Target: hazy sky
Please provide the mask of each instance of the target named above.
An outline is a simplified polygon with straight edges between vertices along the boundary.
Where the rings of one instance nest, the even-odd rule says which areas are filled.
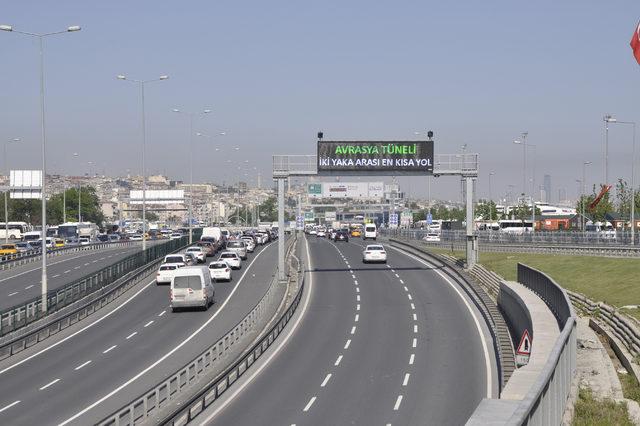
[[[529,142],[537,145],[535,159],[536,181],[541,184],[543,174],[551,174],[554,200],[560,187],[574,197],[585,160],[594,161],[587,174],[587,185],[603,181],[603,114],[612,113],[621,121],[639,119],[640,71],[628,44],[640,14],[640,3],[631,0],[611,1],[579,0],[522,2],[508,1],[400,1],[396,2],[338,1],[307,2],[293,1],[125,1],[91,2],[76,0],[3,2],[0,22],[24,31],[49,32],[80,24],[83,31],[47,38],[45,44],[49,171],[75,174],[97,170],[112,174],[139,173],[141,148],[139,92],[134,84],[115,79],[117,73],[147,80],[166,73],[171,79],[147,85],[148,170],[188,180],[188,117],[170,112],[174,107],[196,112],[211,107],[214,113],[195,120],[194,130],[213,135],[225,130],[226,136],[194,139],[194,180],[231,181],[255,177],[257,168],[268,183],[272,154],[315,154],[315,132],[323,129],[326,139],[413,139],[415,130],[434,130],[436,153],[455,153],[466,143],[469,152],[480,152],[480,196],[487,196],[487,174],[493,170],[492,193],[504,194],[510,184],[522,187],[522,147],[511,142],[526,130]],[[23,141],[9,149],[12,169],[37,169],[40,165],[38,40],[0,31],[0,137],[4,140],[20,137]],[[632,127],[619,125],[610,130],[610,176],[630,179]],[[455,178],[440,178],[431,186],[434,197],[458,199],[459,183]],[[412,194],[426,195],[425,178],[410,178]]]

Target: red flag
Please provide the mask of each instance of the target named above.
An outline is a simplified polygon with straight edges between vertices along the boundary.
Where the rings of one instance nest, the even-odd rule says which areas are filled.
[[[631,40],[630,45],[633,51],[636,60],[640,65],[640,22],[639,22],[634,32]]]

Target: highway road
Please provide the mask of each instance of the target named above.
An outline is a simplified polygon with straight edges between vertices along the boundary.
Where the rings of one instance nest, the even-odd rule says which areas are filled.
[[[76,252],[49,258],[47,263],[48,283],[49,290],[53,290],[101,269],[141,250],[141,245],[137,243],[129,246],[121,246],[109,247],[101,249]],[[41,295],[41,261],[36,261],[11,269],[0,271],[0,311],[9,308]]]
[[[250,311],[267,290],[277,263],[277,246],[273,244],[258,248],[244,263],[242,270],[234,271],[231,283],[216,283],[216,303],[206,311],[188,311],[172,313],[169,307],[169,286],[158,286],[151,280],[135,293],[124,295],[117,309],[78,324],[75,331],[63,340],[48,340],[34,349],[0,364],[0,424],[23,425],[48,424],[92,424],[129,402],[198,355],[222,336]]]
[[[479,314],[460,290],[421,260],[388,248],[388,264],[362,264],[362,243],[358,238],[348,243],[334,243],[321,238],[309,237],[312,277],[307,280],[309,302],[304,296],[299,309],[300,321],[282,335],[274,350],[253,367],[226,395],[198,418],[198,424],[332,425],[343,424],[368,425],[463,425],[482,398],[497,394],[497,372],[490,335]]]

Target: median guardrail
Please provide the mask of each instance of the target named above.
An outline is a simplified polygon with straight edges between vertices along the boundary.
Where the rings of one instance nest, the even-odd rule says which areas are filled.
[[[125,258],[96,272],[54,290],[50,290],[47,295],[47,312],[42,312],[42,297],[36,297],[7,309],[0,311],[0,337],[17,331],[93,293],[102,289],[115,282],[123,276],[186,245],[186,236],[181,239],[168,241],[164,244],[156,245],[147,248],[144,252],[140,251]]]
[[[254,364],[257,359],[273,344],[293,315],[300,301],[304,288],[304,268],[302,263],[296,260],[294,264],[289,264],[289,278],[299,284],[298,290],[292,302],[274,325],[236,361],[201,389],[194,388],[198,382],[222,368],[227,356],[239,343],[242,337],[256,332],[255,328],[262,321],[278,290],[278,273],[275,274],[266,293],[244,318],[222,337],[194,359],[149,390],[98,423],[101,426],[122,426],[139,424],[159,415],[160,411],[188,392],[197,392],[188,401],[162,419],[157,418],[153,420],[164,425],[183,425],[188,423],[215,401]],[[291,252],[295,246],[295,237],[288,241],[287,259],[293,259]]]

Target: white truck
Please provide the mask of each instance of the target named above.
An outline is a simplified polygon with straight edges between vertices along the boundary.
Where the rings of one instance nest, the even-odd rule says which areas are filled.
[[[222,229],[219,227],[203,227],[202,237],[209,237],[214,238],[216,242],[220,241],[222,237]]]

